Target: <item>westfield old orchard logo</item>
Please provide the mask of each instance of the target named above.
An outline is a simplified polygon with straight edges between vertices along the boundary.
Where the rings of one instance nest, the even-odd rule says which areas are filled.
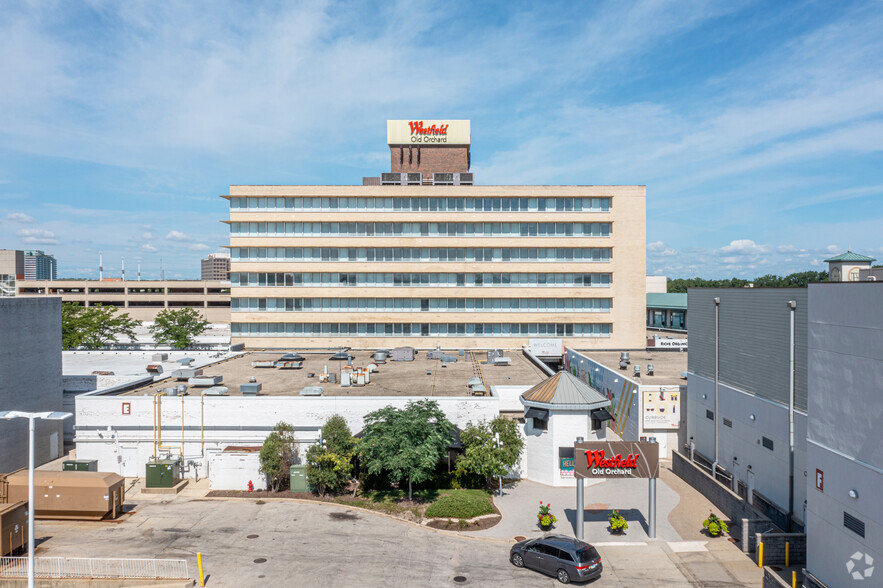
[[[434,124],[428,127],[424,127],[424,121],[409,121],[411,135],[447,135],[448,124],[444,124],[438,125]]]
[[[593,474],[632,474],[631,470],[637,468],[637,461],[640,456],[638,453],[628,455],[627,457],[623,458],[622,454],[618,454],[608,459],[605,459],[605,450],[587,450],[585,453],[587,461],[587,466]]]

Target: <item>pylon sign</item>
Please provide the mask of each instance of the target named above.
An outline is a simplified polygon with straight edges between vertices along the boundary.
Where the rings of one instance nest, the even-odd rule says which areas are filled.
[[[579,478],[659,478],[659,452],[657,443],[643,442],[613,441],[590,442],[574,443],[574,477]]]

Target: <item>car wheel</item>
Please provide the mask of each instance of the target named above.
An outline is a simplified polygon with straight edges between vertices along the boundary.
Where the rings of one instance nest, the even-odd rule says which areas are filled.
[[[570,577],[567,571],[563,569],[559,569],[557,573],[557,578],[561,583],[566,584],[570,583]]]
[[[511,561],[515,566],[520,568],[524,567],[524,563],[523,558],[520,554],[516,553],[512,555]]]

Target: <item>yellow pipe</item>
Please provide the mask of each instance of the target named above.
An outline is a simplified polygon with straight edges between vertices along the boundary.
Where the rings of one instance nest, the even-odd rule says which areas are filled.
[[[200,586],[203,587],[205,586],[205,580],[202,561],[201,552],[197,553],[198,570],[199,572]]]
[[[790,567],[790,543],[786,541],[785,548],[785,565],[786,567]]]
[[[759,541],[758,546],[758,567],[762,568],[763,566],[763,543]]]

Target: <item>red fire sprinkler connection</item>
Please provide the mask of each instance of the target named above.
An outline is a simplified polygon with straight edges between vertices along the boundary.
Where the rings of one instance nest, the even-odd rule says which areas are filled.
[[[250,480],[249,479],[248,486],[248,492],[253,492],[254,490],[254,486],[252,481]]]

